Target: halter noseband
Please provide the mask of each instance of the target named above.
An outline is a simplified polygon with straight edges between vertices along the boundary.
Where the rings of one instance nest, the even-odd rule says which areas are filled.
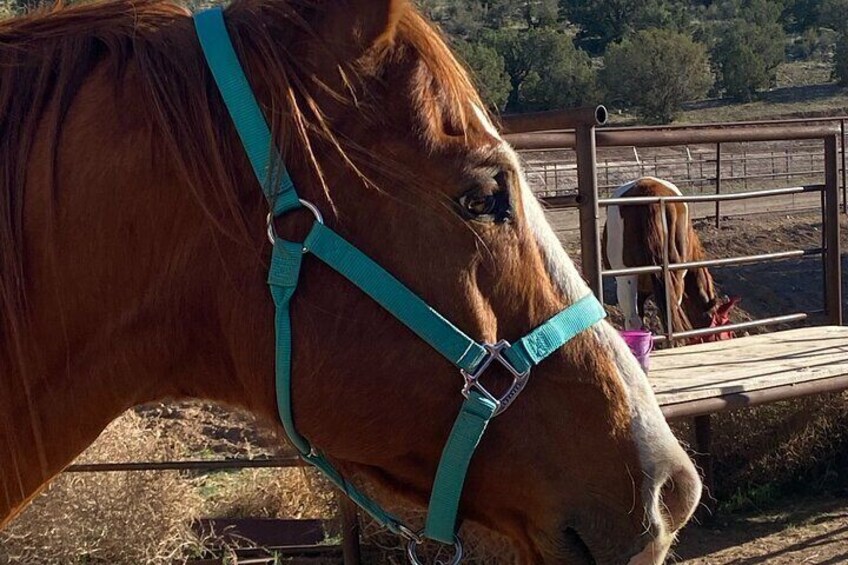
[[[194,18],[196,30],[206,60],[271,209],[268,222],[268,234],[273,246],[268,282],[275,305],[276,361],[276,390],[279,415],[287,435],[304,460],[321,470],[336,486],[380,524],[409,541],[408,556],[413,563],[418,563],[417,548],[425,538],[456,546],[452,563],[460,563],[462,547],[456,532],[458,507],[466,474],[473,454],[490,420],[506,410],[527,384],[531,369],[578,334],[602,320],[606,315],[602,305],[590,294],[556,315],[515,343],[480,344],[452,324],[376,263],[324,224],[319,210],[314,205],[299,198],[229,37],[221,8],[217,7],[196,14]],[[344,478],[295,428],[292,410],[291,387],[292,333],[289,307],[297,287],[302,259],[308,252],[348,279],[438,352],[459,368],[464,379],[462,393],[465,399],[442,454],[432,490],[425,528],[417,532],[383,509]],[[303,243],[291,242],[276,238],[271,220],[304,206],[314,214],[316,220]],[[495,362],[502,364],[514,378],[506,393],[496,397],[479,382],[480,376]]]

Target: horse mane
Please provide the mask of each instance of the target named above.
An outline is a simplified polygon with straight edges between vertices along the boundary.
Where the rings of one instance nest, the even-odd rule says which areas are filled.
[[[131,74],[141,109],[154,133],[157,162],[166,163],[189,188],[221,234],[248,245],[248,221],[239,196],[255,189],[239,180],[239,171],[249,170],[229,118],[202,58],[188,10],[167,0],[114,0],[63,6],[60,1],[56,6],[0,22],[0,306],[4,313],[4,349],[19,360],[26,307],[23,207],[31,151],[37,137],[47,140],[52,159],[47,163],[54,192],[62,187],[56,176],[59,146],[66,117],[81,87],[95,71],[105,69],[119,95]],[[357,108],[365,119],[378,120],[379,110],[368,108],[369,90],[380,84],[371,67],[352,62],[337,61],[340,88],[334,88],[300,67],[298,57],[285,42],[294,35],[311,39],[309,49],[322,49],[313,22],[322,3],[311,0],[238,0],[225,10],[234,45],[261,100],[275,139],[289,161],[303,158],[320,180],[332,203],[316,154],[316,145],[333,150],[367,185],[371,174],[398,179],[397,186],[423,190],[405,164],[380,160],[351,140],[335,136],[321,99]],[[412,53],[417,60],[412,102],[420,109],[418,133],[432,149],[438,146],[445,131],[462,136],[477,126],[471,104],[484,108],[465,68],[454,58],[440,33],[410,5],[404,8],[392,50],[379,56],[398,57]],[[17,356],[8,340],[16,342]]]
[[[692,270],[697,282],[699,292],[702,292],[704,297],[711,300],[715,299],[716,294],[714,281],[712,275],[707,267],[703,267]],[[690,261],[699,261],[706,260],[707,256],[702,243],[694,228],[690,226],[688,235],[690,251],[691,256]]]

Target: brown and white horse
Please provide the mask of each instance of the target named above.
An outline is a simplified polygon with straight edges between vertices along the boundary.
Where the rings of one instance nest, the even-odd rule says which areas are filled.
[[[155,0],[82,4],[0,23],[0,453],[0,526],[4,525],[116,417],[135,404],[169,398],[200,398],[242,407],[279,429],[274,386],[273,306],[265,284],[270,247],[265,238],[266,205],[200,53],[190,14],[181,7]],[[329,224],[477,340],[520,337],[588,292],[525,183],[515,155],[490,123],[468,77],[434,29],[404,0],[239,0],[226,10],[228,28],[301,194],[322,208]],[[581,335],[543,362],[510,412],[493,422],[471,465],[460,513],[512,538],[525,562],[659,564],[700,497],[701,484],[694,467],[666,424],[644,375],[613,327],[603,323]],[[293,397],[297,429],[348,472],[357,472],[382,489],[386,501],[426,504],[439,456],[461,401],[461,378],[445,360],[339,275],[307,258],[292,312],[294,335]],[[276,231],[289,240],[302,240],[309,218],[298,215],[281,220]]]
[[[618,303],[624,315],[625,330],[641,329],[643,325],[644,303],[652,295],[660,311],[663,326],[667,326],[666,313],[670,306],[673,329],[677,332],[722,325],[728,322],[728,314],[739,299],[721,300],[717,295],[713,279],[708,269],[703,267],[671,272],[670,305],[665,304],[665,280],[661,274],[620,276],[616,278]],[[631,267],[661,265],[666,237],[663,228],[660,204],[655,204],[610,206],[603,236],[605,261],[608,268],[621,269]],[[666,219],[669,237],[669,262],[674,263],[700,261],[706,258],[701,242],[691,223],[688,204],[679,202],[673,202],[666,205]],[[620,186],[613,194],[614,198],[680,196],[680,190],[671,182],[651,177],[645,177]],[[728,339],[733,335],[725,331],[705,340]]]

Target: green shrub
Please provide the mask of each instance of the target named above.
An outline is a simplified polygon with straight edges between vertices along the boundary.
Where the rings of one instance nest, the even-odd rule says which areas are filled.
[[[751,100],[757,91],[768,88],[774,84],[776,77],[776,69],[785,59],[785,35],[779,23],[754,23],[739,19],[723,27],[722,32],[712,51],[713,61],[716,67],[719,83],[728,96],[745,101]]]
[[[843,32],[838,38],[834,52],[834,58],[833,77],[841,86],[848,86],[848,32]]]
[[[801,60],[816,60],[823,61],[828,60],[833,52],[838,35],[832,29],[824,28],[808,28],[798,37],[794,41],[789,49],[788,53],[792,59]]]
[[[539,110],[547,110],[577,106],[596,101],[596,77],[589,56],[575,47],[570,36],[552,28],[532,28],[524,30],[515,29],[491,31],[484,35],[484,41],[503,57],[510,80],[510,92],[506,109],[513,112]]]
[[[671,121],[680,109],[683,102],[705,96],[713,82],[705,47],[684,34],[666,30],[652,29],[635,33],[620,43],[609,46],[605,58],[605,66],[601,74],[601,81],[610,99],[634,108],[648,121],[665,123]]]
[[[818,23],[821,25],[843,33],[848,32],[848,0],[823,0],[818,8]]]
[[[503,110],[509,97],[511,88],[510,77],[507,73],[504,59],[496,50],[489,46],[481,43],[474,43],[463,41],[456,41],[455,46],[457,52],[471,70],[483,98],[491,107],[497,110]]]

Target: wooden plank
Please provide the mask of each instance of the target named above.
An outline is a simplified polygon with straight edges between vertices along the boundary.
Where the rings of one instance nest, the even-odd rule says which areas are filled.
[[[825,326],[804,328],[659,351],[652,355],[649,377],[660,404],[667,405],[725,396],[843,376],[848,375],[848,327]]]

